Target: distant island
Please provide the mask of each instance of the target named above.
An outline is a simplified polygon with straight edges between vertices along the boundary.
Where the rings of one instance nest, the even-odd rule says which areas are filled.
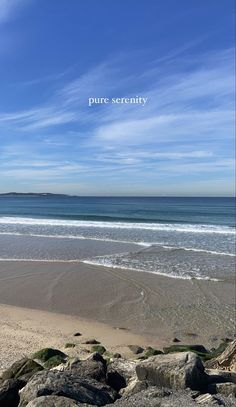
[[[0,196],[15,197],[22,197],[20,196],[29,197],[71,197],[71,195],[64,194],[46,193],[30,193],[32,192],[26,193],[11,192],[7,193],[1,193]]]

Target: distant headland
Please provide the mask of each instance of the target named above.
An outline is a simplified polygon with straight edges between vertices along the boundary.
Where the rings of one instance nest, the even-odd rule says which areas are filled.
[[[32,192],[26,193],[10,192],[8,193],[0,193],[0,198],[1,196],[14,197],[49,197],[71,197],[72,195],[63,194],[47,193],[30,193]]]

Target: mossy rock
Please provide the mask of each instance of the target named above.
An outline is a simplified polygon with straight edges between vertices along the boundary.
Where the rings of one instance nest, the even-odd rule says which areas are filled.
[[[102,355],[106,352],[106,348],[104,346],[100,345],[93,345],[91,349],[92,352],[96,352]]]
[[[205,361],[218,357],[226,348],[228,344],[227,341],[223,341],[219,346],[218,348],[211,352],[208,351],[204,346],[200,345],[173,345],[169,347],[165,348],[163,348],[164,352],[164,353],[181,352],[185,352],[189,351],[195,353],[204,361]]]
[[[163,348],[163,350],[165,354],[169,353],[182,352],[192,352],[196,354],[204,361],[205,361],[212,357],[211,354],[204,346],[200,345],[171,345],[173,346]]]
[[[15,362],[10,368],[3,372],[2,377],[3,381],[4,380],[15,378],[15,379],[24,376],[30,377],[35,373],[39,371],[43,370],[43,366],[42,366],[33,360],[31,359],[25,358]]]
[[[65,348],[74,348],[76,345],[77,344],[71,343],[66,343],[65,346]]]
[[[173,345],[169,347],[164,347],[163,350],[165,354],[169,353],[182,352],[193,352],[197,353],[206,354],[209,352],[207,350],[204,346],[200,345],[182,345],[177,344],[179,345]]]
[[[51,358],[55,356],[60,356],[64,358],[67,356],[64,353],[57,349],[49,348],[45,348],[33,354],[33,359],[37,359],[43,362],[45,362]]]
[[[66,360],[65,357],[64,357],[60,355],[55,355],[57,356],[54,356],[50,358],[46,361],[44,365],[46,367],[44,368],[50,369],[59,365],[63,363],[65,363]]]
[[[143,356],[143,358],[147,359],[148,358],[152,356],[163,354],[163,352],[159,350],[155,349],[151,347],[148,347],[146,351]]]

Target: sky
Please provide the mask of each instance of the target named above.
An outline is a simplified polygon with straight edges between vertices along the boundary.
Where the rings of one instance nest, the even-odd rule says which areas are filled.
[[[235,123],[234,30],[234,0],[69,0],[0,0],[0,192],[49,192],[81,195],[128,196],[234,196]],[[129,98],[134,97],[148,98],[146,104],[110,103],[111,98]],[[109,103],[88,105],[89,98],[109,98]]]

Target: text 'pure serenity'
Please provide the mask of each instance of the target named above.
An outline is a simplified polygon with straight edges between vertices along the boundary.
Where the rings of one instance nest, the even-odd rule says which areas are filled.
[[[88,98],[88,104],[90,107],[94,105],[105,104],[134,104],[143,106],[147,103],[148,99],[146,96],[146,98],[144,97],[136,96],[134,97],[115,97],[111,98],[99,97],[92,97]]]

